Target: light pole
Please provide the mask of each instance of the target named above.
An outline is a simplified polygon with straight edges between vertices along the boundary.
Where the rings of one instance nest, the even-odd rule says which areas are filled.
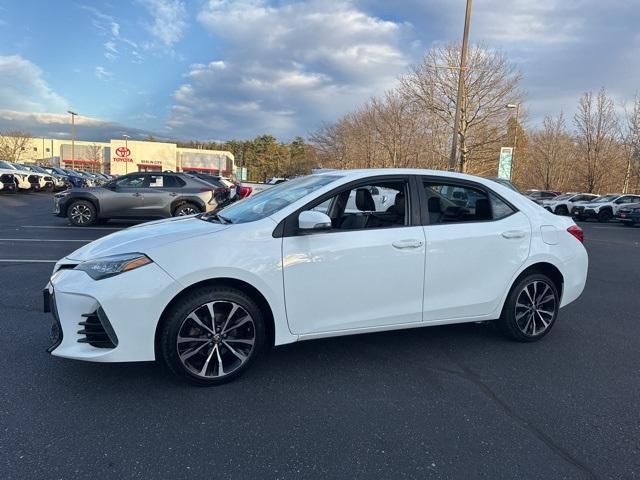
[[[458,141],[461,117],[462,103],[464,96],[464,78],[466,66],[468,47],[468,42],[472,4],[472,0],[467,0],[466,5],[465,17],[461,55],[458,83],[458,87],[456,105],[456,110],[454,120],[454,125],[451,154],[449,161],[449,171],[455,171],[458,166]]]
[[[519,115],[520,103],[515,104],[511,103],[505,106],[505,108],[510,109],[516,109],[515,118],[514,134],[513,151],[511,160],[512,166],[510,170],[510,176],[509,180],[511,180],[511,173],[513,170],[513,166],[515,162],[518,134],[518,123]]]
[[[125,148],[128,152],[128,140],[130,137],[130,136],[126,134],[122,134],[122,136],[125,140]],[[128,161],[129,160],[125,161],[125,173],[128,174]]]
[[[79,115],[78,114],[77,112],[74,112],[70,110],[66,111],[71,115],[71,119],[72,141],[72,150],[71,155],[72,169],[75,169],[75,116]]]

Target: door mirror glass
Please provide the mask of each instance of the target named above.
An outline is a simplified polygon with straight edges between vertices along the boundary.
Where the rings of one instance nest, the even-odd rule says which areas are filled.
[[[301,212],[298,218],[298,226],[300,230],[308,231],[325,230],[331,229],[332,225],[330,217],[324,213],[312,210],[311,210]]]

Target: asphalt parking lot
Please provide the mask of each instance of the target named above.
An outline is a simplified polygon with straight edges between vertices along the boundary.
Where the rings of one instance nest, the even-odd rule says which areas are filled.
[[[586,289],[581,299],[563,310],[552,333],[535,344],[516,344],[497,334],[489,324],[466,324],[313,341],[278,348],[255,365],[240,380],[218,388],[195,388],[179,382],[155,364],[92,364],[55,358],[47,354],[49,317],[42,312],[42,291],[54,261],[90,241],[128,225],[110,223],[87,229],[68,227],[66,220],[51,216],[51,195],[41,194],[0,195],[0,379],[0,479],[147,478],[640,478],[640,229],[615,224],[583,224],[591,266]]]

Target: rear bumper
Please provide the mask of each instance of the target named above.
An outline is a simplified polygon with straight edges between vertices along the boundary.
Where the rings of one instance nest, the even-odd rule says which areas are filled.
[[[619,213],[614,217],[618,220],[622,222],[631,223],[640,223],[640,214],[630,213],[632,214],[623,213]]]

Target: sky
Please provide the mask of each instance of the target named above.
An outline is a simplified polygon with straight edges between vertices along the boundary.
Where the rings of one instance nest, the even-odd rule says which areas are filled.
[[[79,112],[77,138],[96,141],[128,135],[135,138],[219,140],[246,139],[269,132],[283,141],[309,134],[397,84],[397,80],[431,47],[461,39],[465,0],[324,0],[298,1],[274,0],[1,0],[0,5],[0,131],[22,129],[36,136],[70,137],[68,109]],[[620,106],[640,90],[640,0],[474,0],[470,41],[503,51],[522,73],[528,123],[539,124],[545,115],[563,111],[570,121],[581,93],[605,87]]]

